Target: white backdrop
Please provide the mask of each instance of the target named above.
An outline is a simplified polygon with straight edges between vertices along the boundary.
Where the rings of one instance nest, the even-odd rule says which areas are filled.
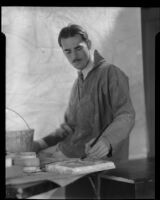
[[[141,29],[140,8],[135,8],[101,7],[97,8],[83,7],[20,7],[2,7],[2,31],[6,36],[7,43],[6,48],[6,106],[14,110],[20,114],[35,131],[34,139],[37,139],[42,137],[57,128],[62,121],[64,112],[67,104],[72,84],[76,76],[76,71],[67,61],[58,45],[57,40],[58,34],[61,28],[69,23],[76,23],[84,26],[87,30],[93,43],[93,47],[97,49],[108,61],[120,67],[129,76],[130,84],[131,96],[136,113],[136,123],[130,138],[130,158],[147,156],[147,140],[145,114],[144,99],[143,76],[142,58],[141,37]],[[6,112],[6,130],[18,130],[27,128],[25,124],[19,116],[8,110]]]

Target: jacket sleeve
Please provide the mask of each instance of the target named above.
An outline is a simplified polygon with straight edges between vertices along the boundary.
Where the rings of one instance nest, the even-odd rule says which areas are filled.
[[[103,140],[110,143],[112,148],[112,153],[113,155],[118,146],[122,141],[128,137],[134,125],[135,121],[135,111],[132,104],[129,91],[129,81],[127,76],[117,67],[113,65],[110,66],[108,73],[108,77],[104,83],[103,86],[103,91],[105,95],[105,98],[109,98],[110,105],[112,110],[113,120],[111,124],[106,128],[102,135]]]
[[[58,128],[54,131],[50,133],[46,136],[41,139],[49,146],[47,147],[52,146],[53,146],[57,144],[59,142],[63,140],[67,137],[68,134],[72,134],[73,131],[72,130],[69,125],[68,125],[66,120],[67,116],[65,116],[65,120],[64,121],[60,126],[59,128]]]
[[[68,106],[64,115],[64,122],[60,125],[59,129],[58,127],[57,129],[41,139],[45,142],[46,145],[51,146],[55,145],[59,142],[64,140],[69,134],[73,134],[74,133],[74,129],[73,128],[69,122],[69,115],[71,106],[71,102],[74,95],[74,90],[76,86],[75,86],[76,84],[76,80],[74,84],[73,83],[73,88],[72,88],[69,100]]]

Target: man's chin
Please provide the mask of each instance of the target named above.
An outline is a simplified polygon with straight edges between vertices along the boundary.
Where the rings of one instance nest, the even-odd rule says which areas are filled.
[[[83,66],[78,64],[73,64],[73,65],[76,69],[81,70],[83,69]]]

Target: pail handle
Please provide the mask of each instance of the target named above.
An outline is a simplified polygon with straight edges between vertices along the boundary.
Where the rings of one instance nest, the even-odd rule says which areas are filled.
[[[28,128],[31,129],[28,124],[22,116],[14,110],[10,108],[7,107],[5,108],[17,114],[25,123]]]

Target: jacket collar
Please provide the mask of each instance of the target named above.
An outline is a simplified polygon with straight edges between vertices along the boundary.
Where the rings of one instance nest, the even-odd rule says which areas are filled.
[[[87,77],[88,73],[92,70],[94,66],[92,61],[90,61],[85,69],[82,70],[82,72],[84,79]]]
[[[97,50],[94,50],[93,57],[93,64],[89,63],[88,67],[81,71],[78,71],[78,75],[80,75],[82,72],[84,79],[85,79],[89,73],[99,66],[100,66],[101,63],[105,61],[105,59],[101,56]]]
[[[94,67],[92,68],[94,68],[98,67],[101,63],[105,61],[105,59],[101,56],[97,50],[95,50],[94,53]]]

